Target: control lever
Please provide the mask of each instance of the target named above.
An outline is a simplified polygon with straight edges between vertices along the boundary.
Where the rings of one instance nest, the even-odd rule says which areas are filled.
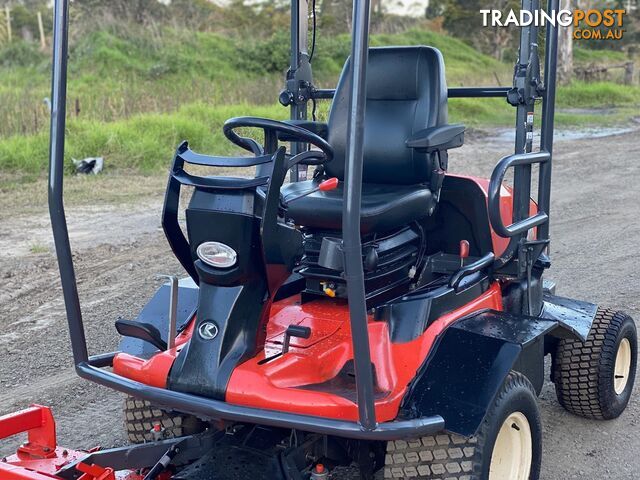
[[[289,325],[285,332],[283,340],[283,346],[282,351],[271,356],[265,358],[259,361],[258,364],[262,365],[273,360],[282,356],[288,352],[290,348],[290,342],[292,337],[307,339],[311,337],[312,332],[310,327],[308,327],[297,325]]]
[[[312,332],[310,327],[308,327],[297,325],[289,325],[285,332],[283,341],[283,345],[282,354],[286,354],[290,348],[290,343],[291,337],[301,338],[306,339],[310,338]]]
[[[154,325],[147,323],[122,319],[118,319],[115,323],[115,327],[119,334],[125,337],[136,338],[144,341],[152,345],[161,351],[167,350],[167,344],[161,337],[159,330]]]
[[[339,181],[337,177],[332,177],[322,182],[316,187],[310,190],[283,202],[283,206],[285,207],[292,202],[309,195],[318,191],[324,191],[324,192],[333,190],[338,187]]]
[[[470,245],[468,241],[466,240],[461,240],[459,244],[460,268],[461,266],[461,269],[464,265],[464,260],[469,257],[470,249]]]

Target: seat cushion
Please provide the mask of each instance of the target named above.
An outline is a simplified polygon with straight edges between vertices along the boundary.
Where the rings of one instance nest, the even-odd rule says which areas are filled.
[[[378,232],[384,232],[410,223],[415,220],[430,214],[435,202],[432,194],[428,187],[421,185],[391,185],[364,183],[362,187],[362,196],[360,229],[363,234]],[[327,192],[317,192],[293,201],[287,207],[287,218],[291,219],[297,224],[305,227],[322,230],[342,230],[343,184],[341,181],[337,189]],[[319,182],[315,180],[285,184],[281,190],[285,202],[316,187]]]

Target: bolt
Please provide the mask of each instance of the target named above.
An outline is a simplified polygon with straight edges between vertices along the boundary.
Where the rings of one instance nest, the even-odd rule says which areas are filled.
[[[1,461],[5,463],[7,462],[7,458],[5,457],[3,457]]]
[[[63,450],[62,452],[62,456],[66,456],[64,457],[68,456],[68,452],[67,450]]]
[[[48,447],[44,447],[43,450],[45,452],[50,452],[51,449]]]

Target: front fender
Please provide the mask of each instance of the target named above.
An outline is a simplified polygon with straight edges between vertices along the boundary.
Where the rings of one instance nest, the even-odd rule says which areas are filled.
[[[543,340],[545,335],[566,329],[556,320],[518,315],[498,311],[488,310],[472,315],[455,323],[443,333],[410,387],[403,401],[401,411],[416,417],[439,415],[445,419],[445,430],[468,437],[475,434],[510,370],[517,370],[533,378],[533,384],[542,379],[544,364]]]

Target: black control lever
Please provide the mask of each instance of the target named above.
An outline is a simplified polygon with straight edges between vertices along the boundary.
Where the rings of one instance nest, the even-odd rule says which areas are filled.
[[[292,337],[298,338],[302,338],[306,339],[310,338],[312,332],[310,327],[308,327],[297,325],[289,325],[285,332],[283,340],[283,346],[282,351],[270,356],[265,358],[259,362],[260,365],[264,364],[282,356],[288,352],[290,348],[290,342]]]
[[[166,342],[163,340],[159,331],[154,325],[147,323],[122,319],[118,319],[115,323],[116,329],[120,335],[127,337],[136,338],[149,343],[161,351],[166,351],[168,347]]]
[[[290,347],[290,343],[291,337],[301,338],[306,339],[310,338],[312,332],[310,327],[308,327],[297,325],[290,325],[285,332],[283,343],[282,355],[288,352]]]

